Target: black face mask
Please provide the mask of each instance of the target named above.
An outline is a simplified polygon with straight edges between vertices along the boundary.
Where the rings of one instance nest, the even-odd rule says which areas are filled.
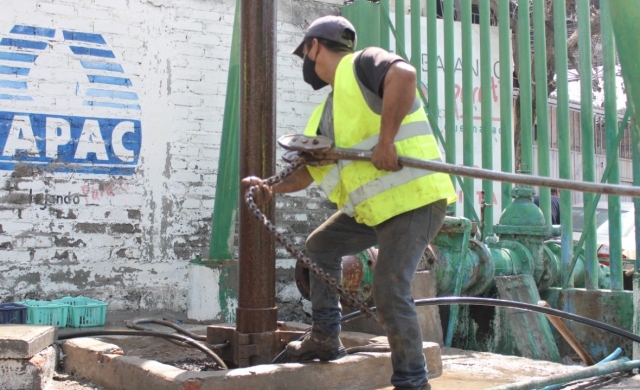
[[[310,85],[314,90],[318,90],[328,85],[328,83],[322,80],[316,73],[315,68],[316,62],[311,60],[308,55],[304,57],[303,64],[303,77],[304,81]]]

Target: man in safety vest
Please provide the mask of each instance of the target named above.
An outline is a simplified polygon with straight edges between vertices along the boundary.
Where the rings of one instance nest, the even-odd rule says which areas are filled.
[[[393,375],[390,382],[398,389],[428,389],[427,372],[422,346],[421,330],[412,297],[411,284],[421,256],[442,225],[447,204],[455,201],[455,192],[449,175],[399,166],[398,156],[441,161],[440,153],[416,90],[416,73],[413,67],[400,57],[379,48],[371,48],[355,53],[356,33],[352,24],[343,17],[325,16],[310,24],[303,40],[293,53],[303,59],[303,78],[315,91],[329,84],[333,88],[327,98],[313,113],[305,130],[307,136],[322,135],[333,139],[337,148],[372,150],[372,162],[338,161],[332,164],[320,166],[301,166],[283,181],[270,187],[257,177],[245,178],[242,184],[259,186],[255,194],[256,203],[264,204],[276,193],[294,192],[305,188],[315,181],[340,209],[309,236],[306,242],[306,254],[340,284],[342,276],[341,256],[356,254],[377,244],[379,248],[373,283],[373,295],[380,323],[386,332],[392,353]],[[345,350],[339,339],[341,311],[338,295],[312,274],[311,279],[312,331],[304,340],[290,343],[287,347],[289,358],[296,361],[333,360],[345,356]]]

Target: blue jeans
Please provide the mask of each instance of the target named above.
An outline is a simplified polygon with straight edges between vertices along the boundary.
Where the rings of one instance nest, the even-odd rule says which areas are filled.
[[[341,212],[337,212],[311,234],[306,241],[307,255],[320,267],[341,283],[342,277],[342,256],[353,255],[377,244],[379,248],[378,258],[374,270],[373,295],[380,323],[387,335],[391,349],[393,372],[391,383],[397,387],[419,387],[427,383],[427,372],[422,346],[422,335],[412,296],[411,284],[421,256],[442,225],[446,210],[446,200],[440,200],[426,206],[401,214],[373,227],[358,223],[355,219]],[[312,317],[315,331],[336,337],[340,332],[341,308],[338,295],[311,273],[311,289]]]

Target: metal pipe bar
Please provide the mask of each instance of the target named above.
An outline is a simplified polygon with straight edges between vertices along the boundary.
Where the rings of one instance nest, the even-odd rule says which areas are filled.
[[[209,252],[208,260],[232,260],[232,252],[233,238],[235,234],[235,222],[238,204],[238,198],[239,184],[238,180],[239,150],[238,138],[239,118],[239,107],[240,23],[240,0],[236,0],[236,6],[228,73],[224,115],[223,120],[221,146],[216,187]]]
[[[421,38],[420,13],[420,0],[411,0],[410,4],[411,8],[410,21],[411,19],[411,63],[416,70],[417,86],[420,89],[422,80],[422,61]]]
[[[474,112],[473,101],[473,80],[472,69],[473,53],[472,49],[473,45],[472,24],[472,7],[471,0],[462,0],[462,27],[462,100],[463,122],[463,164],[470,167],[474,167],[474,142],[473,138],[474,134],[473,127]],[[468,177],[464,177],[463,191],[473,196],[474,192],[474,180]],[[472,211],[474,204],[464,203],[464,216],[468,219],[472,219]]]
[[[388,51],[390,48],[390,39],[389,30],[390,26],[387,17],[380,16],[380,47]],[[381,8],[380,12],[386,12],[389,8],[389,0],[381,0],[380,3],[382,7]]]
[[[615,41],[626,89],[629,107],[633,113],[631,130],[633,163],[633,182],[635,186],[640,186],[640,123],[638,119],[640,112],[640,63],[637,59],[638,47],[638,36],[640,36],[640,26],[638,22],[640,18],[640,10],[636,0],[616,0],[609,3],[610,12],[615,36]],[[635,233],[636,253],[640,253],[640,198],[635,198],[634,202],[635,216]],[[636,258],[635,271],[640,271],[640,262]]]
[[[594,141],[593,108],[591,43],[590,2],[577,2],[578,30],[579,66],[581,98],[581,143],[583,178],[584,182],[595,182],[595,148]],[[599,266],[597,257],[596,234],[595,224],[588,229],[583,230],[582,234],[586,235],[585,252],[585,289],[590,290],[598,289],[598,270]],[[584,203],[587,207],[594,202],[594,196],[590,193],[583,194]],[[585,220],[595,215],[585,215]]]
[[[545,11],[545,4],[544,0],[533,0],[534,43],[535,63],[535,75],[536,111],[537,119],[536,121],[538,162],[537,160],[538,175],[547,177],[550,176],[550,149],[548,119],[548,104],[547,71]],[[539,194],[539,206],[544,216],[547,226],[551,229],[551,201],[549,188],[540,188],[538,192]]]
[[[480,68],[481,78],[481,121],[482,169],[493,170],[493,129],[492,106],[493,102],[491,55],[490,8],[489,1],[484,1],[480,3],[480,60],[481,64]],[[489,208],[489,212],[485,213],[482,230],[482,240],[493,234],[494,214],[492,208]],[[493,181],[483,180],[482,185],[484,193],[484,202],[492,207],[494,206],[493,197]]]
[[[568,74],[566,11],[566,0],[556,0],[553,5],[554,9],[554,39],[556,55],[556,81],[557,95],[556,126],[558,133],[559,170],[559,177],[563,179],[572,179],[569,115]],[[561,241],[562,253],[561,257],[562,285],[568,287],[573,287],[573,273],[569,270],[573,255],[573,243],[572,202],[570,190],[561,190],[560,195],[561,208],[560,206],[562,232]]]
[[[569,189],[584,192],[619,195],[623,196],[640,197],[640,186],[616,185],[578,181],[522,174],[499,172],[477,168],[461,166],[433,160],[422,160],[405,157],[399,157],[399,163],[404,166],[461,176],[487,180],[504,181],[525,185],[549,187],[555,187],[563,189]],[[362,150],[334,148],[328,151],[314,153],[314,157],[324,160],[338,160],[371,161],[371,152]]]
[[[275,3],[270,0],[242,0],[241,21],[241,83],[240,102],[241,122],[240,149],[242,153],[240,164],[240,177],[254,176],[263,177],[272,177],[275,170],[275,149],[274,145],[276,84],[275,69],[275,54],[276,12]],[[241,333],[262,333],[276,330],[277,310],[275,303],[275,243],[268,233],[255,218],[248,208],[240,207],[239,261],[240,283],[237,313],[237,331]],[[274,219],[274,200],[263,207],[264,213],[270,220]]]
[[[525,173],[533,173],[533,163],[532,152],[533,148],[532,133],[532,117],[531,66],[530,27],[529,4],[529,0],[520,0],[518,4],[518,47],[519,67],[518,80],[520,91],[520,123],[521,145],[521,171]]]
[[[617,131],[617,101],[615,67],[615,45],[609,7],[610,0],[601,0],[601,13],[600,11],[604,86],[604,102],[605,118],[606,140],[616,139]],[[621,221],[621,206],[620,197],[616,196],[608,196],[609,250],[611,281],[610,289],[616,291],[623,291],[623,272],[621,236],[622,232]],[[620,180],[619,157],[619,144],[611,142],[606,142],[607,156],[614,156],[608,180],[610,184],[619,184]]]
[[[513,82],[512,77],[511,60],[511,37],[509,0],[499,0],[499,41],[500,81],[500,113],[501,121],[500,126],[501,130],[500,135],[501,149],[501,168],[502,172],[513,172],[513,166],[512,107]],[[512,187],[511,183],[504,182],[501,186],[501,204],[503,211],[512,201],[511,193]]]
[[[445,135],[446,143],[445,156],[447,163],[455,164],[456,160],[455,151],[456,151],[455,132],[455,70],[454,47],[454,7],[453,0],[444,0],[444,64],[445,82],[444,86],[445,94]],[[450,206],[455,214],[456,204]],[[456,185],[454,177],[452,179],[453,185]]]
[[[395,45],[397,54],[401,56],[406,59],[408,59],[406,53],[405,47],[406,43],[405,38],[405,0],[395,0],[395,29],[396,33],[395,35],[396,41]]]

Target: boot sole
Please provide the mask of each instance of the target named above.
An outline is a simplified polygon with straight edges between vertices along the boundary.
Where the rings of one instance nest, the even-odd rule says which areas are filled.
[[[347,355],[346,349],[342,346],[336,351],[310,351],[306,353],[302,354],[298,356],[289,355],[290,361],[295,362],[301,362],[312,361],[318,359],[321,361],[331,361],[341,359]]]

